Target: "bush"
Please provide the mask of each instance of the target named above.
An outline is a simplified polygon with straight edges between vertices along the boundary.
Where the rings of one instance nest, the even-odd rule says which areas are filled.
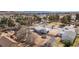
[[[0,24],[7,24],[7,22],[8,18],[4,17],[2,18],[1,19]]]
[[[9,19],[7,24],[8,24],[9,27],[15,26],[14,21],[10,19]]]
[[[19,16],[16,20],[16,22],[20,23],[22,25],[26,25],[26,18],[20,17]]]
[[[76,14],[76,20],[79,20],[79,14]]]
[[[65,24],[70,23],[71,17],[70,15],[66,15],[68,16],[64,16],[61,20],[61,22]]]
[[[9,18],[9,19],[5,17],[3,17],[2,19],[1,17],[0,26],[0,27],[5,28],[6,26],[10,27],[15,26],[14,21]]]
[[[1,17],[0,23],[0,27],[4,28],[7,24],[7,22],[8,18],[4,17],[2,19]]]
[[[68,47],[72,45],[71,41],[66,39],[66,40],[61,41],[64,43],[62,44],[65,44],[65,47]]]
[[[48,17],[49,21],[59,21],[59,15],[51,15]]]

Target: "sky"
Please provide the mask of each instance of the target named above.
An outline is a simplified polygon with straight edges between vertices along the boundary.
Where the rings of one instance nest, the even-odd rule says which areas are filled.
[[[77,0],[0,0],[0,10],[3,11],[79,11],[79,1]]]

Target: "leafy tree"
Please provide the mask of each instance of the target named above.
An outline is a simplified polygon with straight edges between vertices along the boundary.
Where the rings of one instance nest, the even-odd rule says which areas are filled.
[[[59,15],[51,15],[47,18],[51,21],[58,21],[59,19]]]
[[[71,20],[71,16],[69,15],[65,16],[61,19],[61,22],[67,24],[68,22],[69,24]]]
[[[14,21],[9,18],[3,17],[2,19],[1,17],[0,26],[1,27],[5,28],[3,27],[7,26],[10,27],[15,26]]]
[[[0,24],[7,24],[7,22],[8,18],[4,17],[2,18],[1,19]]]
[[[54,17],[55,21],[58,21],[59,19],[59,15],[56,14]]]
[[[76,14],[76,20],[79,20],[79,14]]]
[[[0,23],[0,27],[6,28],[4,27],[7,26],[7,22],[8,18],[4,17],[2,19],[1,17]]]
[[[14,21],[9,18],[8,21],[8,26],[10,27],[15,26],[15,25]]]
[[[53,16],[49,16],[48,18],[50,22],[51,21],[53,20]]]
[[[18,16],[16,20],[16,22],[20,23],[22,25],[26,25],[26,18],[25,18],[21,16],[20,17]]]
[[[40,23],[41,19],[39,16],[35,15],[33,15],[34,19],[34,23],[35,21],[39,21]]]

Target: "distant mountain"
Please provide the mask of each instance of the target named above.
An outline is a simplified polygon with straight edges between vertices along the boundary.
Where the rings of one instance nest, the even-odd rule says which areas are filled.
[[[16,11],[14,12],[25,13],[79,13],[79,11]]]
[[[74,14],[79,13],[79,11],[73,11],[75,12],[71,11],[70,12],[64,11],[60,11],[62,12],[56,11],[0,11],[0,15],[3,14],[54,14],[52,13],[56,14],[60,14],[71,13],[71,14],[74,13]]]

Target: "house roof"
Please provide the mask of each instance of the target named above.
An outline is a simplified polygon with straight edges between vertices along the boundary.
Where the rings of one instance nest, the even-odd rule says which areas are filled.
[[[6,34],[8,33],[2,33],[0,37],[1,39],[3,37],[8,40],[14,43],[17,43],[14,39],[10,38],[11,37]]]

